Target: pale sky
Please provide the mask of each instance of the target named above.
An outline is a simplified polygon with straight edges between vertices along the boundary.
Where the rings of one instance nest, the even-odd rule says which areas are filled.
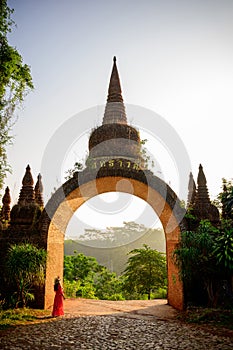
[[[17,200],[26,166],[30,164],[34,179],[40,171],[45,187],[44,197],[46,203],[50,196],[51,191],[64,180],[64,172],[76,161],[86,157],[85,145],[91,128],[101,124],[102,116],[100,112],[106,100],[113,55],[117,56],[117,63],[120,76],[124,101],[128,105],[138,106],[142,113],[141,118],[128,114],[128,121],[142,129],[142,138],[149,136],[151,140],[147,144],[148,151],[159,163],[159,168],[154,169],[155,173],[162,169],[164,179],[180,196],[179,171],[176,162],[176,151],[159,139],[161,125],[154,123],[151,129],[145,119],[143,108],[162,117],[181,141],[190,161],[191,169],[196,180],[199,163],[203,165],[211,199],[214,199],[221,189],[221,179],[224,177],[230,180],[233,176],[233,163],[231,157],[233,102],[233,0],[153,0],[134,1],[88,0],[8,0],[9,7],[16,9],[13,16],[17,26],[9,37],[10,44],[16,47],[31,68],[35,89],[25,100],[24,109],[18,112],[18,120],[13,130],[15,137],[13,146],[9,147],[8,156],[13,171],[4,182],[10,187],[14,204]],[[48,182],[45,178],[43,162],[47,149],[57,130],[61,130],[71,120],[76,120],[77,128],[76,138],[72,135],[70,143],[66,144],[67,149],[63,149],[64,154],[58,174],[53,173]],[[137,199],[129,201],[134,208],[131,213],[120,211],[124,221],[135,220],[135,208],[140,207]],[[82,117],[84,112],[91,108],[93,112],[87,124]],[[114,209],[109,218],[110,223],[114,223],[113,216]],[[54,161],[59,157],[58,152],[54,156]],[[108,227],[108,220],[106,216],[104,221]],[[82,218],[83,223],[89,219]]]

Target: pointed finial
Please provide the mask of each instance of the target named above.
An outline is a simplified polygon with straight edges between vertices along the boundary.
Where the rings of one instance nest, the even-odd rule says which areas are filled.
[[[9,221],[10,219],[10,206],[11,200],[9,187],[7,186],[5,190],[5,193],[2,200],[3,205],[2,206],[0,216],[1,221]]]
[[[35,201],[40,207],[44,207],[43,198],[43,194],[42,196],[43,191],[43,187],[41,179],[42,178],[40,173],[39,173],[37,178],[37,182],[35,186]]]
[[[34,184],[33,178],[31,173],[31,169],[29,165],[27,165],[25,174],[23,180],[22,179],[22,184],[28,186],[29,184],[29,186]]]
[[[116,64],[116,56],[114,56],[113,61],[113,66],[111,75],[110,80],[108,92],[108,96],[107,101],[110,102],[123,102],[120,80],[118,70]]]
[[[219,222],[219,212],[217,208],[212,204],[211,203],[209,196],[206,178],[203,169],[202,165],[200,163],[199,168],[197,183],[198,183],[197,194],[194,207],[195,212],[195,216],[200,220],[207,219],[214,224],[218,224]]]
[[[202,165],[200,163],[199,167],[199,171],[198,175],[197,182],[199,186],[202,185],[200,186],[205,186],[206,184],[206,179],[203,169]]]
[[[197,181],[198,186],[197,193],[197,201],[200,203],[210,203],[210,201],[208,191],[206,178],[204,173],[202,165],[200,163],[199,168],[199,169]]]
[[[8,185],[5,190],[5,193],[3,197],[2,202],[4,204],[10,204],[11,202],[10,191]]]
[[[18,204],[25,205],[34,202],[35,196],[33,185],[34,183],[33,178],[31,172],[30,166],[28,165],[27,165],[25,174],[22,181],[22,187],[20,193]]]
[[[196,186],[193,176],[192,172],[190,172],[189,177],[188,191],[188,195],[187,206],[190,207],[194,204],[196,196]]]
[[[109,84],[107,102],[106,106],[103,120],[103,124],[114,124],[112,123],[121,124],[127,124],[127,120],[126,116],[125,107],[123,101],[121,87],[120,80],[116,63],[116,56],[114,56],[113,59],[113,65]]]

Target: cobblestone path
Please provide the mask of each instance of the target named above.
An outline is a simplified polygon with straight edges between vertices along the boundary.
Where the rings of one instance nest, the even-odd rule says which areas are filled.
[[[162,349],[166,350],[171,349],[203,350],[207,349],[220,350],[233,350],[233,339],[228,336],[224,336],[207,331],[204,327],[185,325],[174,318],[168,319],[162,319],[153,315],[122,312],[112,314],[88,316],[78,315],[74,313],[67,313],[64,317],[54,319],[50,318],[43,320],[38,323],[22,325],[0,332],[0,349],[44,350],[59,349],[67,350],[72,349],[99,350],[107,350],[114,349],[119,350]]]

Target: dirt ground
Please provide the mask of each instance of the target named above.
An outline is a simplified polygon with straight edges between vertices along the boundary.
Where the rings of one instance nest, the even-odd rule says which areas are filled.
[[[80,298],[76,299],[66,299],[64,302],[64,310],[66,315],[80,316],[95,315],[123,314],[127,313],[128,316],[136,317],[151,316],[155,317],[159,319],[174,319],[178,312],[177,310],[167,304],[167,300],[163,300],[159,299],[155,300],[138,300],[116,301],[99,300],[85,299]]]

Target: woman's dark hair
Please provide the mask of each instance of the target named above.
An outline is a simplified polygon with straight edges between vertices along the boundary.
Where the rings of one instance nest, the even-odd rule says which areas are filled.
[[[57,291],[58,290],[59,282],[56,282],[54,285],[54,291]]]

